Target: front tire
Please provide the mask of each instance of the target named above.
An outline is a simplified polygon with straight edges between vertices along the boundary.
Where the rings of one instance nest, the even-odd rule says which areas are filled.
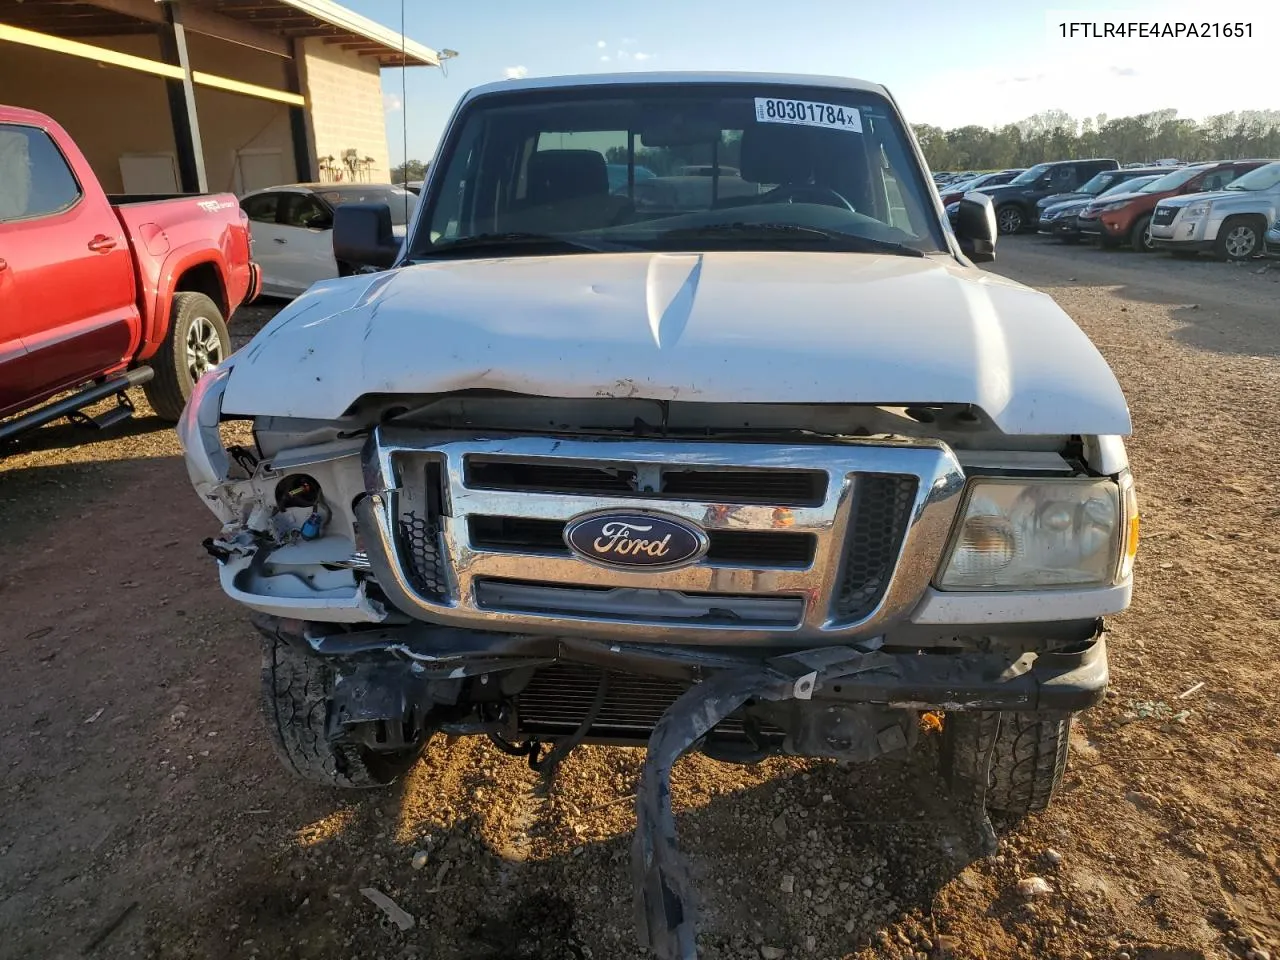
[[[1007,204],[997,209],[996,213],[998,234],[1003,235],[1010,235],[1020,233],[1025,227],[1025,216],[1021,208],[1014,204]]]
[[[1151,216],[1147,215],[1139,218],[1132,227],[1130,237],[1130,244],[1133,250],[1138,253],[1147,253],[1155,251],[1150,232]]]
[[[1215,245],[1215,254],[1218,259],[1224,261],[1244,261],[1251,258],[1262,249],[1265,220],[1248,217],[1231,217],[1224,222],[1219,231]]]
[[[395,753],[378,753],[354,741],[329,739],[327,735],[327,716],[335,679],[331,665],[276,638],[264,638],[260,705],[274,749],[286,768],[302,779],[318,785],[348,789],[364,789],[388,786],[411,769],[421,752],[422,744]]]
[[[1069,713],[1032,713],[981,711],[949,714],[945,717],[943,751],[944,771],[951,782],[980,783],[982,766],[994,737],[995,743],[990,762],[990,778],[986,796],[987,807],[1016,817],[1044,809],[1049,805],[1063,778],[1069,751],[1069,738],[1073,715]]]
[[[157,415],[170,422],[178,421],[197,380],[224,360],[230,353],[230,340],[225,321],[218,306],[206,295],[194,292],[179,292],[173,296],[168,337],[150,362],[154,372],[154,378],[144,385],[144,394]]]

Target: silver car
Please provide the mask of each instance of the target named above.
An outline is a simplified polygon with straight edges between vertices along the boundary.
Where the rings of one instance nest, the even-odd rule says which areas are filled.
[[[1280,161],[1273,161],[1257,168],[1233,181],[1218,192],[1191,194],[1168,198],[1157,205],[1149,225],[1153,247],[1174,252],[1194,253],[1211,250],[1220,260],[1245,260],[1262,253],[1265,233],[1280,215]]]
[[[1264,252],[1266,256],[1271,258],[1280,259],[1280,219],[1277,219],[1265,236]]]

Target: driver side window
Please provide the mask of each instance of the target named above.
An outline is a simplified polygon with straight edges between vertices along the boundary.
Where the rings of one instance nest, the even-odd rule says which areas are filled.
[[[285,197],[280,222],[286,226],[308,229],[329,229],[332,225],[332,218],[327,209],[314,197],[304,194],[290,194]]]
[[[1056,189],[1067,190],[1073,187],[1076,180],[1074,167],[1070,165],[1058,167],[1053,169],[1050,174],[1050,187]]]
[[[1213,191],[1220,190],[1233,180],[1237,175],[1236,171],[1232,168],[1226,168],[1210,173],[1204,177],[1201,186],[1201,191]]]

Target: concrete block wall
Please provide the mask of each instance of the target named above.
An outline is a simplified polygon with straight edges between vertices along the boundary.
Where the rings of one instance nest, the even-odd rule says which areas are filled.
[[[386,182],[391,174],[379,66],[376,61],[342,49],[338,45],[325,43],[321,37],[295,41],[302,92],[307,99],[308,131],[312,155],[318,161],[320,157],[333,156],[338,163],[346,149],[356,149],[360,158],[371,157],[375,160],[364,179],[370,182]],[[345,181],[353,179],[342,166]]]

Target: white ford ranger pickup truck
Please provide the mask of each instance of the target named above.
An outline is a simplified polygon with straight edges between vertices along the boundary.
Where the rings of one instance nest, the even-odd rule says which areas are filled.
[[[991,842],[987,808],[1015,815],[1047,805],[1064,772],[1072,717],[1103,697],[1108,675],[1103,619],[1129,605],[1139,516],[1122,438],[1132,429],[1123,392],[1097,349],[1050,297],[975,267],[993,258],[996,230],[989,197],[969,195],[950,227],[917,144],[889,92],[874,83],[810,76],[658,73],[499,82],[468,92],[452,115],[405,239],[395,237],[386,205],[341,206],[333,229],[336,258],[362,271],[312,286],[197,386],[179,429],[193,486],[222,526],[206,543],[225,593],[248,608],[265,642],[262,701],[270,735],[287,767],[319,785],[387,785],[408,769],[436,733],[482,736],[548,774],[582,742],[647,744],[632,859],[640,936],[661,958],[694,957],[694,902],[668,802],[671,764],[690,749],[727,762],[754,762],[776,753],[862,763],[928,746],[956,797],[976,802],[978,835]],[[249,421],[252,444],[224,445],[221,423]]]

